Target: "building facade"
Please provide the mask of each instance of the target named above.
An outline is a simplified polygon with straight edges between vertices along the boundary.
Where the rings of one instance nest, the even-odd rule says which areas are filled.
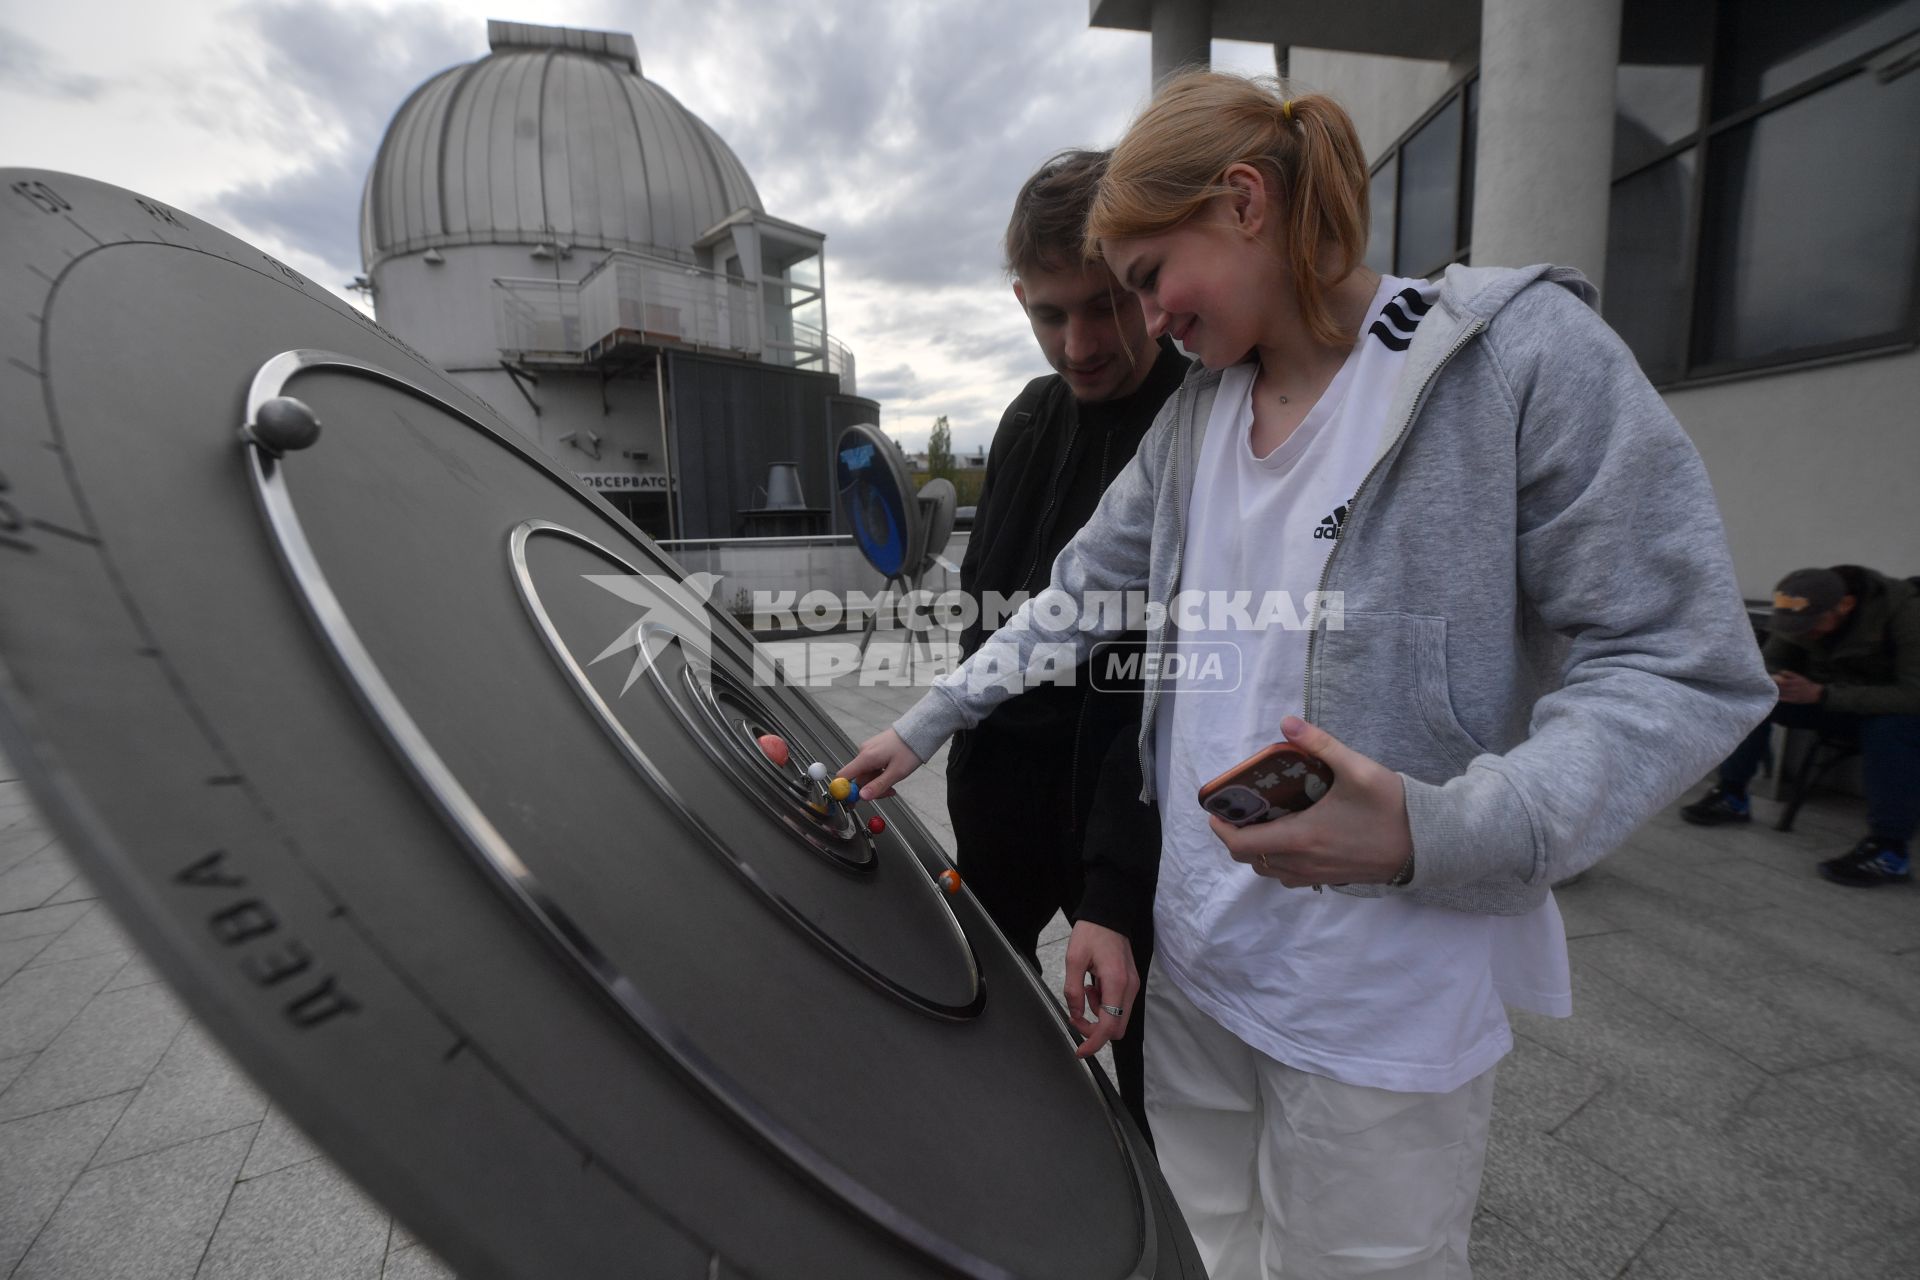
[[[1920,573],[1920,523],[1911,510],[1920,480],[1920,30],[1920,0],[1464,0],[1384,0],[1361,7],[1292,0],[1091,0],[1092,24],[1152,32],[1155,76],[1206,61],[1211,38],[1268,41],[1293,85],[1331,94],[1355,117],[1373,169],[1369,265],[1404,275],[1433,275],[1452,262],[1516,265],[1547,260],[1577,266],[1601,286],[1603,314],[1627,342],[1705,458],[1724,514],[1743,591],[1760,598],[1785,571],[1808,564],[1863,563],[1900,575]]]

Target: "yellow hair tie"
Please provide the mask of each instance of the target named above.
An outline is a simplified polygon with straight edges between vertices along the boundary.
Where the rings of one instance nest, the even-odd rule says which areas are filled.
[[[1287,122],[1291,123],[1293,119],[1293,104],[1292,99],[1284,99],[1282,105],[1282,111],[1283,117]]]

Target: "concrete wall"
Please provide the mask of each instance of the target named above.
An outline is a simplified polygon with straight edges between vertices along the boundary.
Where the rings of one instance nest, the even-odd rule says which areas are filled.
[[[381,324],[438,364],[448,369],[496,364],[500,357],[495,315],[494,278],[579,280],[605,255],[603,251],[581,249],[568,259],[535,260],[528,245],[450,246],[440,251],[446,260],[437,266],[426,261],[423,254],[409,254],[382,262],[373,272],[375,314]]]
[[[1294,47],[1291,53],[1290,83],[1295,89],[1326,93],[1340,103],[1353,118],[1370,164],[1451,87],[1470,72],[1471,67],[1439,62]]]
[[[1718,385],[1673,391],[1665,398],[1706,460],[1724,517],[1742,591],[1748,597],[1763,597],[1786,571],[1809,565],[1860,563],[1899,576],[1920,573],[1920,518],[1914,510],[1920,481],[1920,437],[1914,405],[1920,404],[1920,353],[1910,352],[1812,369],[1757,376]]]
[[[484,398],[516,428],[566,470],[577,472],[665,475],[657,388],[650,372],[644,377],[629,375],[609,381],[605,387],[607,411],[603,410],[601,384],[597,374],[541,371],[539,385],[526,388],[542,408],[538,417],[506,371],[495,368],[449,370],[452,376]],[[591,457],[589,431],[601,435],[598,460]],[[563,442],[562,435],[574,434],[575,443]],[[628,452],[647,455],[643,458],[628,457]]]

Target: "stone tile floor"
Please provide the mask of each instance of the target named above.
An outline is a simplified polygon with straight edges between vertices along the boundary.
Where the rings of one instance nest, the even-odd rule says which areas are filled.
[[[1472,1255],[1480,1280],[1671,1280],[1920,1276],[1920,886],[1857,892],[1825,884],[1812,868],[1858,836],[1859,802],[1829,796],[1809,805],[1795,834],[1773,833],[1765,800],[1754,827],[1701,831],[1661,813],[1600,867],[1558,894],[1572,944],[1577,1013],[1564,1022],[1516,1014],[1517,1049],[1502,1066]],[[202,1031],[148,967],[38,816],[11,768],[0,758],[0,1277],[14,1280],[309,1277],[426,1280],[448,1269],[314,1150]],[[910,688],[863,688],[849,678],[815,692],[856,741],[885,726],[913,700]],[[950,849],[941,756],[902,787],[905,798]],[[1062,965],[1067,927],[1057,920],[1041,956],[1051,978]]]

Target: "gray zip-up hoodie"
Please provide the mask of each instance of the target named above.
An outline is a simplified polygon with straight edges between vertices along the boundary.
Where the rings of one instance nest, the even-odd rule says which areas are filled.
[[[1303,706],[1308,720],[1402,775],[1417,864],[1409,887],[1336,886],[1359,897],[1403,892],[1417,901],[1484,914],[1524,914],[1558,881],[1591,865],[1715,764],[1771,709],[1775,699],[1737,589],[1714,497],[1700,458],[1621,340],[1594,313],[1595,290],[1573,269],[1537,266],[1520,269],[1450,267],[1433,312],[1417,328],[1390,412],[1384,446],[1352,500],[1321,585],[1344,596],[1343,625],[1310,630]],[[1150,650],[1172,645],[1165,607],[1178,589],[1193,470],[1220,376],[1195,366],[1088,522],[1057,559],[1048,589],[1026,605],[963,666],[943,678],[893,727],[922,760],[1017,689],[989,672],[1027,671],[1040,646],[1072,645],[1080,658],[1106,634],[1081,617],[1058,629],[1046,620],[1048,596],[1147,588]],[[1138,747],[1150,800],[1159,683],[1149,667]]]

